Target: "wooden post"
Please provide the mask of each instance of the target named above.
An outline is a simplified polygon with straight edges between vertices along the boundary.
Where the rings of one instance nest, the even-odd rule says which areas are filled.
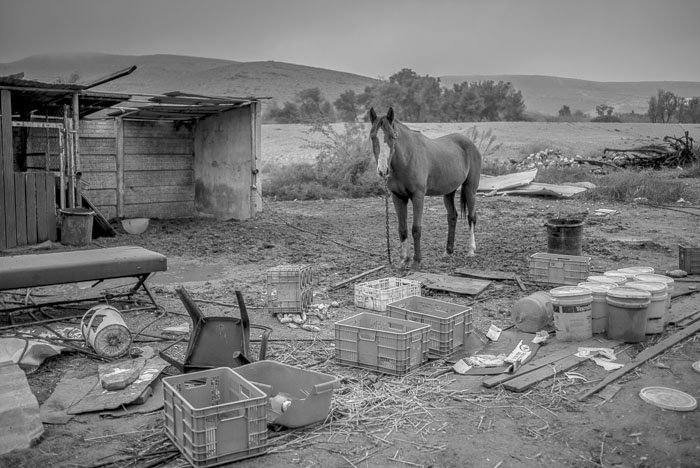
[[[82,176],[80,154],[79,134],[80,126],[79,99],[79,95],[77,92],[73,94],[72,106],[73,128],[73,140],[74,174],[79,174],[77,183],[74,188],[76,192],[75,194],[77,206],[82,206],[82,189],[80,181]]]
[[[116,181],[117,185],[116,190],[117,199],[116,214],[118,218],[122,218],[125,216],[124,211],[124,122],[121,117],[114,118],[115,130],[116,165]]]
[[[9,90],[3,89],[0,92],[0,111],[1,115],[0,138],[0,170],[3,181],[3,189],[4,201],[3,212],[0,216],[4,216],[4,233],[5,243],[4,248],[11,248],[17,246],[16,231],[16,220],[14,178],[14,162],[12,128],[12,117],[11,94]]]
[[[58,140],[59,162],[59,177],[60,195],[59,193],[60,201],[60,208],[65,210],[66,206],[66,182],[65,178],[66,168],[66,152],[65,148],[64,137],[66,129],[63,128],[58,130]]]
[[[68,208],[75,208],[75,174],[73,146],[73,141],[71,120],[69,119],[68,106],[64,105],[64,121],[66,132],[66,137],[65,141],[66,147],[66,167],[68,186]]]

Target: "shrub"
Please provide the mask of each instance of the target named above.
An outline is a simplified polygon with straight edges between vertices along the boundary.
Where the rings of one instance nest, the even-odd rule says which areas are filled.
[[[482,159],[496,152],[503,144],[495,144],[496,138],[491,128],[484,132],[480,132],[476,126],[472,126],[463,133],[475,144],[482,156]]]
[[[637,172],[628,170],[621,170],[601,177],[593,182],[598,186],[594,189],[588,190],[582,194],[585,199],[592,200],[631,201],[637,198],[643,198],[651,202],[660,204],[674,202],[683,197],[684,185],[679,181],[660,178],[658,172],[648,171]]]

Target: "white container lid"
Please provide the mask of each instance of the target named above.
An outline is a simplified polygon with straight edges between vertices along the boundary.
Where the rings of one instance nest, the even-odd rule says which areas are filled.
[[[643,266],[637,266],[633,267],[629,267],[623,268],[616,270],[626,275],[649,274],[653,274],[655,271],[653,267]]]
[[[625,284],[625,286],[648,291],[653,294],[661,294],[666,292],[667,288],[665,283],[657,282],[635,281],[630,281]]]
[[[600,275],[592,275],[587,278],[587,282],[605,283],[617,285],[622,282],[620,276],[619,278],[615,277]]]
[[[609,290],[618,286],[614,283],[594,282],[582,282],[577,285],[580,287],[585,288],[597,293],[605,293]]]
[[[604,276],[606,276],[616,278],[622,278],[626,280],[628,276],[624,273],[620,272],[616,270],[611,270],[609,271],[604,272]]]
[[[652,282],[662,282],[673,286],[674,282],[673,278],[664,275],[654,274],[641,274],[635,276],[634,279],[635,281]]]
[[[562,286],[550,290],[550,295],[554,298],[561,298],[583,296],[591,296],[591,290],[582,287],[574,286]]]
[[[643,290],[624,286],[621,287],[613,288],[608,291],[607,296],[620,299],[635,299],[642,300],[651,298],[651,292]]]

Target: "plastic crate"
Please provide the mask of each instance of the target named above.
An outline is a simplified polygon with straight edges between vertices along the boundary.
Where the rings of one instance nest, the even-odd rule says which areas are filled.
[[[700,273],[700,247],[688,247],[679,245],[679,268],[685,271],[689,274],[695,274]]]
[[[412,296],[421,296],[421,283],[418,281],[392,277],[381,279],[363,283],[357,284],[354,289],[354,304],[359,307],[376,311],[385,312],[389,303]]]
[[[267,443],[266,394],[229,368],[220,368],[163,378],[164,399],[165,433],[194,467],[208,467],[231,462],[265,453]]]
[[[338,363],[394,375],[403,375],[427,362],[430,326],[411,321],[393,318],[371,313],[361,313],[335,323],[335,357]]]
[[[430,325],[429,342],[429,350],[432,355],[446,356],[452,353],[464,343],[465,335],[472,333],[472,308],[438,300],[416,296],[412,296],[389,304],[387,310],[387,315],[390,317],[413,321]]]
[[[302,369],[273,361],[259,361],[236,368],[234,371],[266,393],[269,398],[282,397],[283,401],[289,401],[289,407],[281,413],[274,405],[268,405],[268,422],[291,428],[296,428],[324,421],[329,413],[334,389],[339,386],[339,378],[331,375],[310,370]]]
[[[529,266],[531,279],[535,282],[564,285],[576,285],[580,282],[586,281],[589,274],[590,264],[590,257],[543,253],[535,253],[530,258]]]
[[[267,307],[269,312],[273,314],[284,313],[301,313],[308,310],[313,303],[312,280],[312,271],[310,265],[303,265],[282,265],[267,270]]]

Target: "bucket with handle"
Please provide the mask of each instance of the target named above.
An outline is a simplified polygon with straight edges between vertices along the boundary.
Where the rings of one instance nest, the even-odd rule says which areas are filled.
[[[592,323],[591,319],[592,303],[592,294],[590,289],[574,286],[564,286],[550,290],[549,294],[552,298],[554,323],[556,331],[556,336],[559,340],[566,341],[578,341],[585,340],[592,337]]]
[[[120,357],[127,353],[132,342],[132,338],[131,333],[117,309],[109,305],[102,305],[93,307],[87,311],[81,320],[81,330],[87,344],[94,349],[97,354],[103,357],[112,358]]]
[[[582,243],[583,221],[576,219],[569,219],[558,218],[554,219],[549,219],[546,224],[548,236],[548,253],[566,255],[581,256],[582,250]]]
[[[617,287],[609,290],[606,297],[606,301],[608,305],[608,317],[607,338],[614,340],[621,340],[626,342],[635,343],[645,340],[648,307],[651,300],[651,292],[628,287]]]

